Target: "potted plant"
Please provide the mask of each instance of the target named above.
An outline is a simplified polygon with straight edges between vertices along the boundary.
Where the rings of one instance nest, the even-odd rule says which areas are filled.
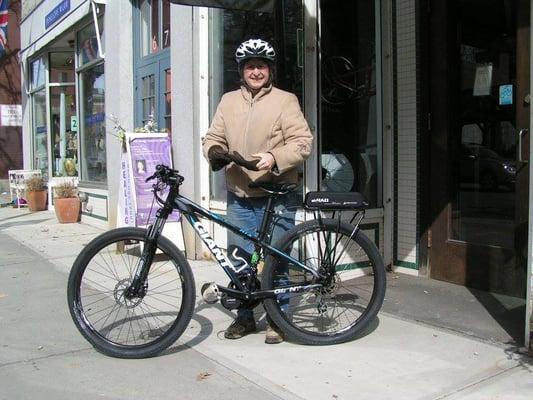
[[[38,176],[34,176],[26,179],[25,184],[26,198],[28,206],[31,211],[42,211],[47,209],[47,188],[46,181],[42,177]]]
[[[70,182],[66,182],[56,185],[54,188],[55,195],[54,200],[54,207],[57,218],[60,223],[71,223],[78,222],[80,217],[80,201],[77,192],[76,186]]]

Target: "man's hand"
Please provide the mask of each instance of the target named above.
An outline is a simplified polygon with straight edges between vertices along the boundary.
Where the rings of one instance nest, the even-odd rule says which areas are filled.
[[[208,151],[208,156],[209,162],[213,171],[217,171],[221,169],[231,162],[232,160],[229,155],[228,152],[218,145],[213,145],[215,146],[210,147]]]
[[[272,154],[270,153],[258,153],[250,155],[253,157],[259,158],[256,165],[258,170],[265,170],[270,171],[274,167],[276,163],[274,158]]]
[[[243,158],[241,154],[237,152],[233,152],[231,156],[230,156],[233,161],[238,165],[242,166],[249,170],[256,171],[260,170],[257,166],[257,165],[260,160],[247,160]]]

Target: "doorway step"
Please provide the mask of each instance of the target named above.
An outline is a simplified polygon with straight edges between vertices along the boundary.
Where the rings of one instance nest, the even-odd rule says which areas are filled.
[[[422,278],[392,272],[387,274],[387,290],[382,312],[402,319],[414,321],[451,331],[505,347],[523,347],[524,341],[525,299],[486,292],[432,279]]]

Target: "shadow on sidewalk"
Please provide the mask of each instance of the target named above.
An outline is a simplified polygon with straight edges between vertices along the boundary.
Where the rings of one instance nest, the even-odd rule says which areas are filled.
[[[18,215],[20,216],[15,216],[4,219],[0,224],[0,230],[9,228],[15,226],[36,225],[38,224],[49,220],[49,218],[40,219],[34,220],[12,221],[11,220],[22,217],[24,215]],[[5,221],[10,221],[8,222],[3,222]]]
[[[412,320],[465,335],[477,339],[515,349],[522,347],[524,342],[525,305],[522,299],[511,298],[505,299],[496,299],[493,294],[437,280],[411,276],[403,274],[389,273],[387,277],[387,287],[386,298],[382,312],[408,320]]]

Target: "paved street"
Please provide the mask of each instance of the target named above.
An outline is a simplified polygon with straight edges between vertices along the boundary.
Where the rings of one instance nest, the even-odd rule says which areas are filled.
[[[142,360],[118,360],[98,354],[79,334],[71,320],[66,304],[66,281],[70,265],[82,247],[102,230],[83,224],[59,225],[51,212],[29,213],[25,210],[1,208],[0,217],[0,399],[241,399],[529,399],[533,390],[533,360],[508,348],[479,341],[454,333],[382,313],[367,335],[351,343],[327,347],[309,347],[286,343],[274,346],[264,345],[264,331],[237,341],[224,340],[222,331],[231,322],[231,314],[217,306],[208,306],[198,299],[196,314],[180,342],[158,357]],[[210,279],[225,283],[224,276],[209,262],[192,262],[197,286]],[[260,315],[260,327],[264,330],[264,317]]]

